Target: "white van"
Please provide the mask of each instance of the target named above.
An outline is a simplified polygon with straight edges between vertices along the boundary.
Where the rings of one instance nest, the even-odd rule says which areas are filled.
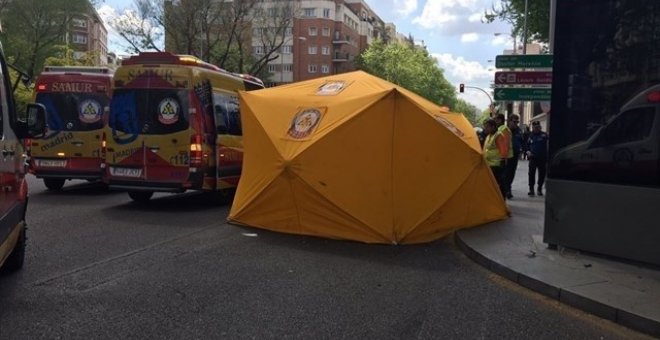
[[[643,179],[658,177],[654,180],[660,181],[660,84],[651,87],[641,92],[623,106],[618,114],[613,117],[585,141],[579,142],[568,146],[558,151],[552,161],[552,165],[562,173],[570,173],[574,175],[585,174],[585,175],[597,173],[597,177],[608,176],[612,178],[624,178],[628,181],[638,178]]]
[[[6,63],[0,45],[0,187],[0,267],[5,270],[13,271],[20,269],[23,265],[26,238],[25,217],[28,202],[25,159],[25,155],[22,138],[37,138],[44,135],[46,122],[45,109],[41,104],[29,104],[27,115],[23,117],[17,117],[14,102],[12,88]]]

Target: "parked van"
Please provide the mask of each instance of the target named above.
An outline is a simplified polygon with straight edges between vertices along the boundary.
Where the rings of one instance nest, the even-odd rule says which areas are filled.
[[[45,124],[46,114],[43,106],[36,104],[29,104],[27,116],[17,117],[13,93],[6,62],[0,45],[0,116],[0,267],[11,271],[20,269],[23,265],[26,239],[26,227],[25,217],[28,201],[28,193],[27,182],[25,178],[26,169],[25,164],[26,157],[22,139],[29,137],[37,137],[42,136],[45,130]]]
[[[130,197],[136,201],[148,201],[155,192],[182,192],[189,190],[228,192],[236,187],[241,173],[243,156],[242,131],[240,123],[238,91],[264,88],[262,81],[253,77],[231,73],[191,56],[173,54],[165,52],[146,52],[123,60],[121,66],[115,72],[108,124],[103,135],[106,147],[102,149],[105,159],[105,180],[111,188],[127,190]]]
[[[101,180],[102,175],[101,142],[102,129],[107,121],[106,110],[110,100],[112,72],[106,67],[47,66],[37,79],[35,89],[35,102],[44,105],[48,114],[48,134],[44,139],[28,144],[30,148],[30,172],[38,178],[42,178],[47,188],[51,190],[60,190],[67,179]]]
[[[647,180],[654,177],[656,184],[660,185],[660,83],[642,91],[621,107],[620,111],[592,134],[587,140],[570,145],[558,151],[552,161],[560,174],[570,172],[573,177],[577,176],[582,179],[608,182],[612,180],[624,181],[634,185],[636,180]]]

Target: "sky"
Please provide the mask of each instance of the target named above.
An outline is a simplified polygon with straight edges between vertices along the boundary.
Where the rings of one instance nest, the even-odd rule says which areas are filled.
[[[365,0],[371,9],[386,22],[395,23],[398,32],[406,36],[412,35],[418,43],[423,43],[427,49],[438,61],[438,66],[443,69],[445,78],[456,87],[458,97],[482,109],[487,108],[490,102],[488,96],[481,91],[469,87],[477,87],[490,93],[490,84],[493,80],[495,71],[494,62],[496,55],[504,54],[504,50],[513,48],[513,41],[510,35],[511,29],[509,25],[501,22],[488,24],[480,22],[485,10],[491,9],[494,3],[498,4],[501,0]],[[102,0],[97,7],[99,14],[104,20],[109,33],[109,50],[118,54],[124,54],[122,38],[106,23],[114,18],[127,14],[134,6],[134,0]],[[461,82],[466,85],[465,93],[458,93],[458,86]]]

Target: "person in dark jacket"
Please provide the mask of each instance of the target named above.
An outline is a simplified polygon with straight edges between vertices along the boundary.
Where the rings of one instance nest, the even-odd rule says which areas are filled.
[[[527,153],[528,149],[528,144],[529,136],[531,133],[530,129],[528,125],[524,125],[524,127],[522,135],[522,151],[521,153],[523,161],[528,159]]]
[[[505,181],[505,196],[508,200],[513,198],[511,190],[511,186],[514,179],[518,164],[518,162],[522,148],[523,139],[521,130],[519,126],[520,119],[518,114],[511,114],[508,118],[507,124],[510,131],[511,139],[511,147],[513,152],[513,156],[507,160],[506,164],[504,177]]]
[[[547,159],[548,137],[547,133],[542,131],[541,128],[540,122],[536,121],[532,123],[532,131],[529,136],[528,145],[529,149],[528,153],[529,163],[529,189],[528,196],[535,196],[534,188],[536,183],[538,196],[543,196],[543,186],[546,173]],[[536,181],[536,173],[538,170],[538,181]]]

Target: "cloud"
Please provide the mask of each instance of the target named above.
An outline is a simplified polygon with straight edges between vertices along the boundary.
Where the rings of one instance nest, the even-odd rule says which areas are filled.
[[[489,65],[483,65],[475,61],[470,61],[460,56],[455,56],[448,53],[432,54],[438,62],[438,64],[444,71],[445,78],[452,84],[456,84],[464,83],[466,86],[477,87],[487,92],[491,92],[489,86],[494,77],[494,69],[489,69]],[[490,99],[482,92],[478,90],[471,90],[459,95],[459,97],[471,103],[479,108],[486,108],[490,103]]]
[[[498,21],[488,24],[481,22],[485,11],[492,9],[493,2],[499,4],[499,0],[427,0],[422,9],[419,15],[412,19],[412,23],[426,30],[434,31],[441,35],[450,36],[459,36],[464,33],[468,32],[472,32],[485,34],[498,31],[507,25]]]
[[[399,14],[405,17],[409,15],[415,11],[417,9],[418,5],[417,0],[394,0],[394,10]]]
[[[479,40],[479,35],[476,33],[466,33],[461,35],[461,42],[475,42]]]

